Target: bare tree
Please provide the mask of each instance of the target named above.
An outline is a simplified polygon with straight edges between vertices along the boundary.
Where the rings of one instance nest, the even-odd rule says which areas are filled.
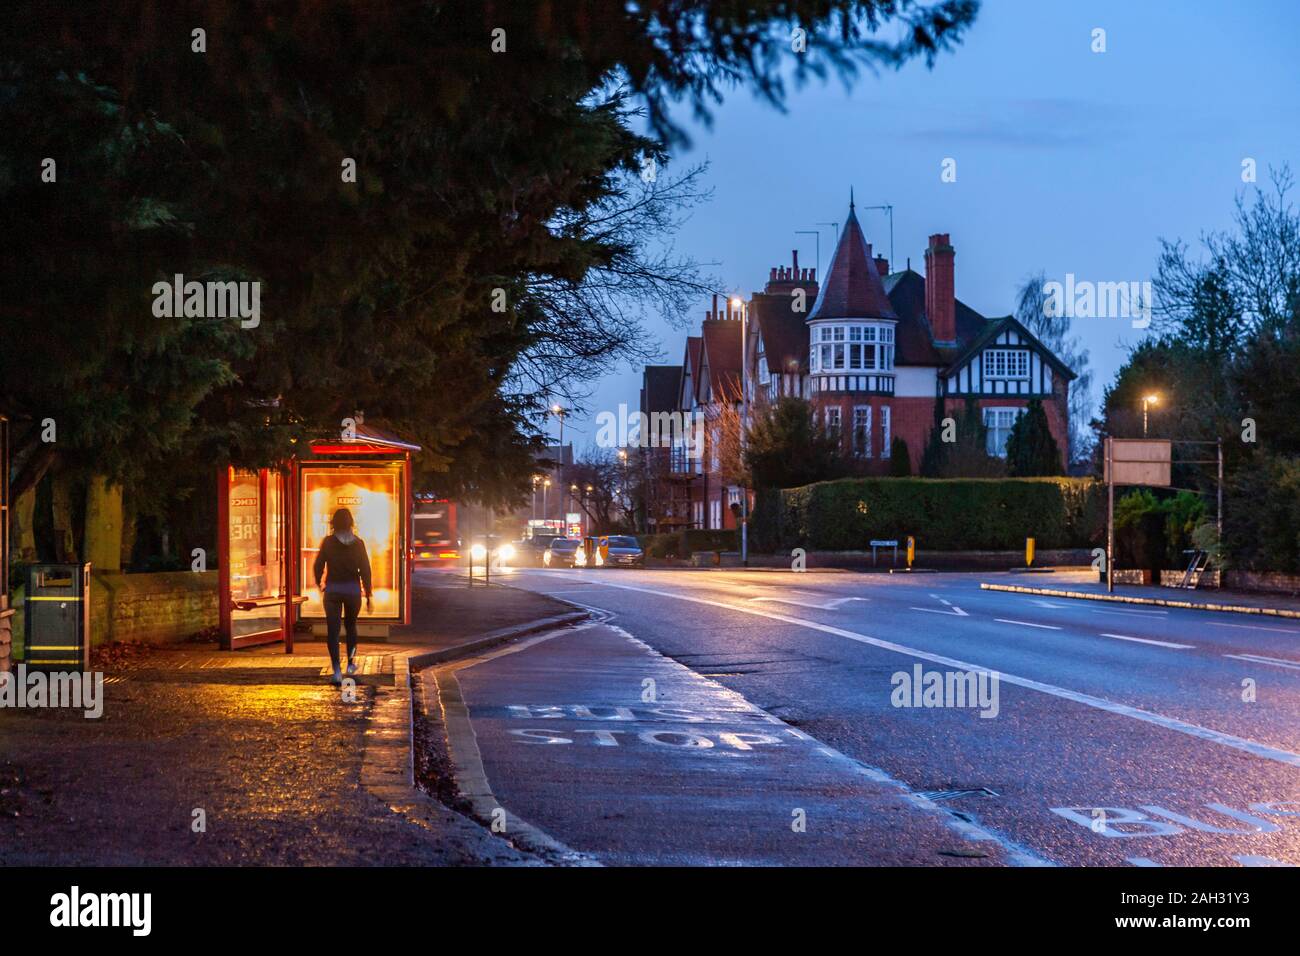
[[[1093,436],[1091,425],[1093,400],[1091,392],[1093,373],[1089,366],[1089,352],[1078,337],[1070,335],[1070,318],[1063,310],[1049,309],[1045,289],[1047,278],[1042,270],[1025,280],[1018,291],[1015,317],[1024,326],[1077,375],[1071,384],[1068,399],[1068,460],[1073,463],[1090,459]]]

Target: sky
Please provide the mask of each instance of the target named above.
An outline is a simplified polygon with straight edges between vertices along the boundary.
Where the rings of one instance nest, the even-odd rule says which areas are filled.
[[[801,266],[818,265],[814,236],[795,234],[845,220],[851,186],[867,239],[878,254],[889,255],[889,221],[867,205],[894,205],[894,270],[908,264],[923,274],[927,235],[947,232],[955,249],[956,297],[989,318],[1013,313],[1016,291],[1027,276],[1043,270],[1049,280],[1140,281],[1151,279],[1161,238],[1197,244],[1202,233],[1229,228],[1235,197],[1251,187],[1242,182],[1242,160],[1255,159],[1260,185],[1267,185],[1269,166],[1288,162],[1300,177],[1300,3],[1295,0],[1090,0],[986,0],[964,43],[927,69],[922,61],[876,76],[864,73],[848,91],[837,78],[793,90],[782,113],[743,90],[731,90],[709,129],[688,121],[692,147],[673,154],[667,174],[707,159],[712,200],[696,209],[674,238],[676,251],[707,263],[728,292],[760,292],[772,266],[787,265],[796,247]],[[1075,318],[1071,329],[1091,352],[1094,403],[1144,334],[1125,318]],[[565,437],[580,454],[595,442],[597,413],[637,408],[642,369],[623,365],[595,383],[585,409],[566,418]],[[645,325],[665,364],[680,364],[687,334],[696,333],[710,301],[705,297],[676,328],[653,316]],[[829,225],[821,227],[821,266],[829,260],[836,236]],[[944,159],[956,160],[956,182],[941,181]],[[1105,53],[1092,52],[1095,28],[1105,29]]]

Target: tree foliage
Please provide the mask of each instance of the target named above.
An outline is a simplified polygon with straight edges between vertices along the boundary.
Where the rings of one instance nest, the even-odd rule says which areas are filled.
[[[1051,433],[1046,413],[1040,399],[1030,399],[1024,413],[1018,417],[1011,430],[1007,442],[1007,474],[1012,477],[1042,477],[1062,474],[1062,456],[1057,443]]]
[[[840,439],[816,421],[813,406],[805,399],[785,395],[772,403],[756,408],[744,454],[744,461],[756,488],[789,488],[839,477],[844,474],[845,466],[840,450]]]

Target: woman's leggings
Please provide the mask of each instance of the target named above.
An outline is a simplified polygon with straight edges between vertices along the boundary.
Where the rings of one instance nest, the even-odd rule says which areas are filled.
[[[335,670],[340,668],[339,648],[340,618],[346,628],[346,637],[349,663],[353,662],[355,656],[358,638],[357,629],[357,620],[361,606],[361,596],[327,592],[324,596],[324,606],[327,624],[327,642],[332,665]]]

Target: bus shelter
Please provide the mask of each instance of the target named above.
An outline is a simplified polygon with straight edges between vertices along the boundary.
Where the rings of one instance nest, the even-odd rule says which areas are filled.
[[[373,608],[363,608],[358,622],[364,634],[387,633],[388,626],[410,622],[411,455],[421,448],[379,429],[359,423],[344,437],[310,442],[308,454],[277,467],[257,469],[224,468],[218,477],[220,541],[219,582],[221,646],[226,650],[281,641],[292,654],[294,627],[301,622],[321,632],[325,621],[320,592],[315,588],[314,563],[324,538],[330,534],[330,519],[337,509],[348,508],[354,517],[354,532],[366,545],[372,572]]]

